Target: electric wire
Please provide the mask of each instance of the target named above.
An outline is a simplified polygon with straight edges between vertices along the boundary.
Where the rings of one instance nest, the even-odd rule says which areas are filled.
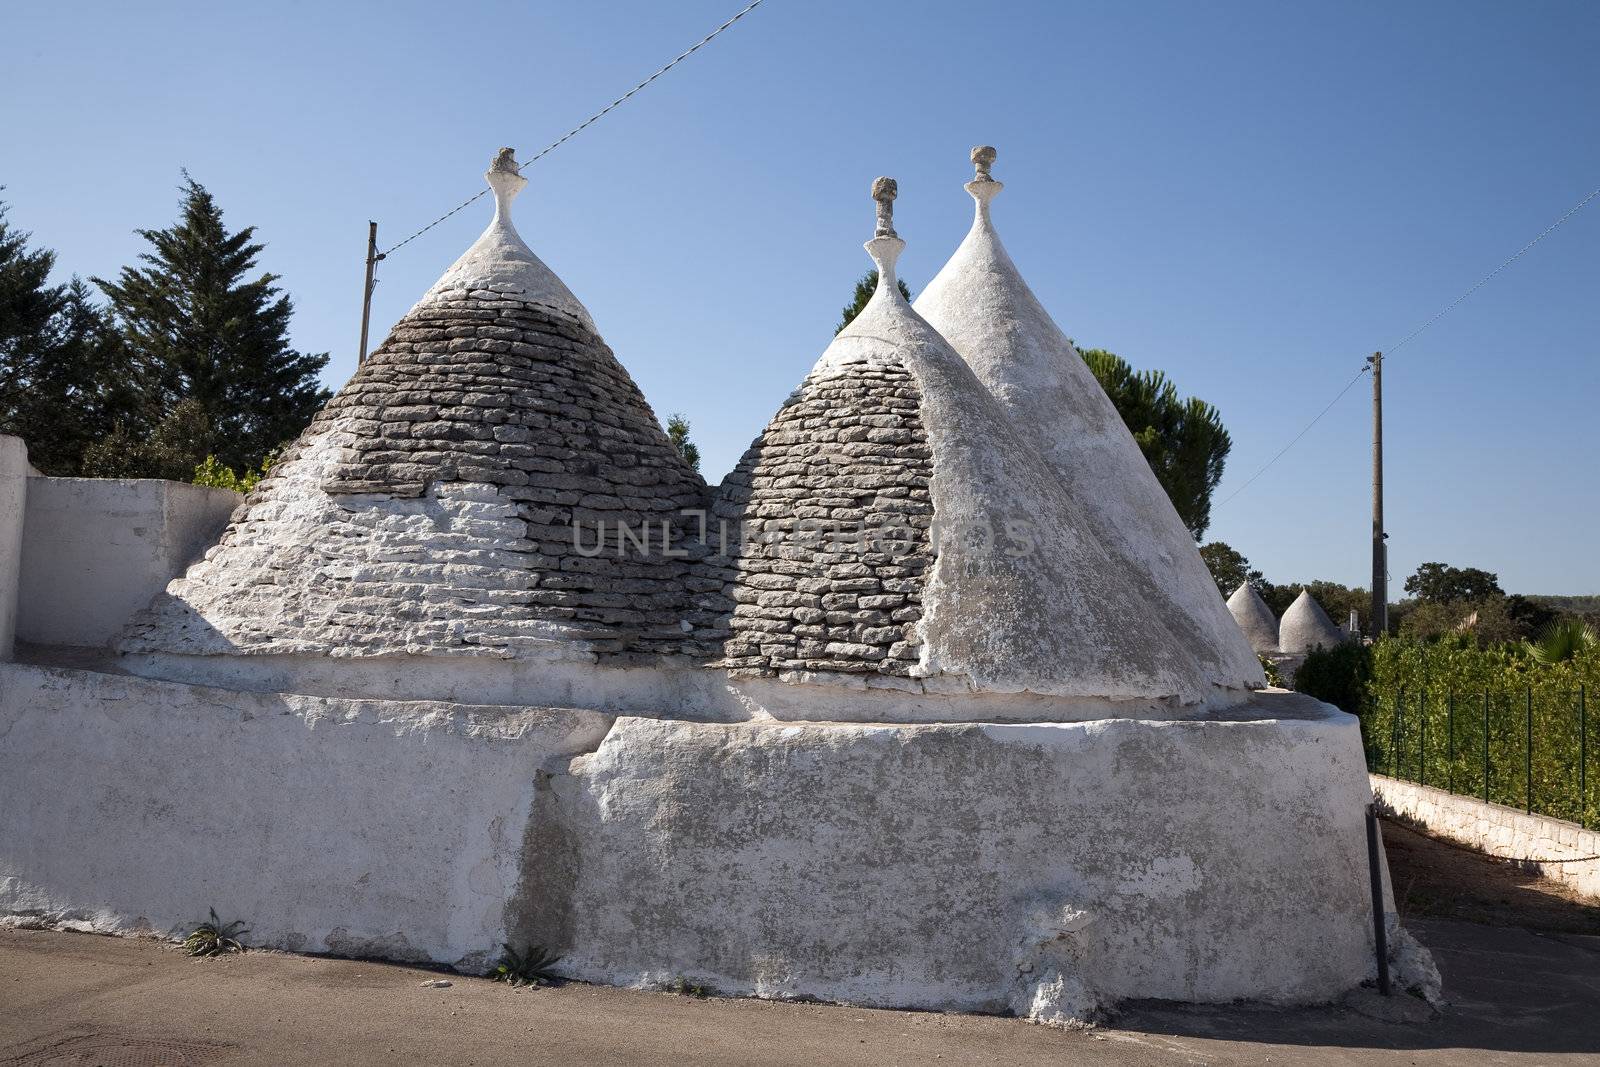
[[[761,4],[764,0],[754,0],[699,41],[619,97],[550,144],[526,161],[518,164],[519,169],[531,165],[613,110],[697,51]],[[487,194],[489,190],[485,188],[377,256],[381,260],[445,221]]]
[[[1383,350],[1386,359],[1420,335],[1514,263],[1563,224],[1600,194],[1600,188],[1596,188],[1508,258],[1391,348]],[[1245,481],[1218,504],[1218,508],[1224,507],[1258,479],[1301,440],[1371,368],[1369,363],[1363,365],[1354,377],[1280,450]]]

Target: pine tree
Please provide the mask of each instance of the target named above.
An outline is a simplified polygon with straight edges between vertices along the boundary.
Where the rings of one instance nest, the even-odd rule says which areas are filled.
[[[669,415],[666,427],[669,439],[689,467],[698,472],[700,468],[700,454],[698,448],[689,438],[690,424],[682,414],[674,413]]]
[[[1081,354],[1118,411],[1184,523],[1198,541],[1209,525],[1212,493],[1220,481],[1231,446],[1231,437],[1222,425],[1218,409],[1197,398],[1181,399],[1174,384],[1160,371],[1136,371],[1116,354],[1100,349],[1082,349]]]
[[[47,285],[55,254],[47,250],[28,251],[28,235],[10,231],[4,220],[5,205],[0,205],[0,431],[21,437],[28,447],[30,463],[46,474],[65,476],[80,474],[84,450],[133,414],[135,397],[126,354],[87,286],[75,276],[67,285]]]
[[[841,320],[836,327],[835,335],[841,332],[856,317],[860,314],[870,300],[878,285],[879,275],[875,268],[865,273],[856,283],[851,304],[841,309]],[[897,286],[901,295],[909,302],[911,298],[911,292],[903,280],[897,278]]]
[[[170,419],[185,400],[191,402],[179,424],[168,425],[171,446],[196,449],[189,471],[211,454],[231,468],[253,468],[267,454],[298,434],[329,397],[315,379],[328,357],[293,351],[287,337],[293,304],[274,284],[279,276],[264,272],[252,276],[263,245],[253,242],[254,226],[229,234],[213,195],[185,174],[180,221],[166,230],[136,230],[153,249],[139,257],[143,266],[123,268],[116,282],[94,279],[107,295],[123,340],[138,362],[138,382],[152,426]],[[114,467],[114,457],[99,457]]]

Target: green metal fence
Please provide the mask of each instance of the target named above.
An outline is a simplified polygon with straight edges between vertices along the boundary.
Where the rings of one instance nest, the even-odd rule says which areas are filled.
[[[1361,716],[1369,771],[1581,824],[1585,827],[1600,826],[1600,797],[1591,786],[1590,750],[1592,737],[1586,685],[1569,692],[1529,686],[1519,691],[1460,692],[1429,687],[1403,688],[1375,701]]]

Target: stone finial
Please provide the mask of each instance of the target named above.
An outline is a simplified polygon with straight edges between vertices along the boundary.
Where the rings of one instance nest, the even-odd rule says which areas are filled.
[[[991,146],[984,145],[973,147],[970,152],[970,158],[975,170],[975,176],[963,186],[976,201],[976,221],[982,225],[988,225],[989,202],[1004,188],[1003,183],[991,176],[990,169],[997,155],[996,149]]]
[[[871,194],[877,205],[876,216],[875,237],[898,237],[893,225],[893,202],[897,196],[897,181],[890,177],[877,177],[872,183]]]
[[[975,176],[973,180],[977,182],[988,182],[994,180],[990,173],[990,169],[997,156],[997,150],[991,146],[976,146],[971,149],[970,157],[975,169]]]
[[[496,201],[495,223],[511,226],[511,202],[527,183],[527,179],[520,174],[520,169],[515,159],[515,148],[503,147],[498,152],[484,176],[493,191]]]

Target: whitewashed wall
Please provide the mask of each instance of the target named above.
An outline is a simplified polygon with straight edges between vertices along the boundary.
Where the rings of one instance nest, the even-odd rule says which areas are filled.
[[[476,969],[497,952],[504,936],[502,915],[521,878],[524,844],[539,770],[598,744],[611,720],[591,713],[246,694],[88,672],[5,664],[0,674],[0,915],[100,931],[165,933],[205,918],[208,909],[249,922],[252,944],[302,951],[446,962]]]
[[[37,477],[28,479],[28,500],[22,534],[21,578],[17,632],[21,639],[41,645],[104,646],[131,617],[216,541],[242,497],[233,491],[151,479],[85,479]]]
[[[1509,859],[1550,861],[1528,865],[1546,877],[1565,882],[1581,893],[1600,901],[1600,846],[1600,831],[1585,829],[1579,825],[1384,776],[1371,775],[1372,789],[1381,808],[1430,832],[1491,855]]]
[[[9,660],[13,650],[19,599],[19,584],[28,466],[25,444],[20,438],[0,434],[0,661]]]

